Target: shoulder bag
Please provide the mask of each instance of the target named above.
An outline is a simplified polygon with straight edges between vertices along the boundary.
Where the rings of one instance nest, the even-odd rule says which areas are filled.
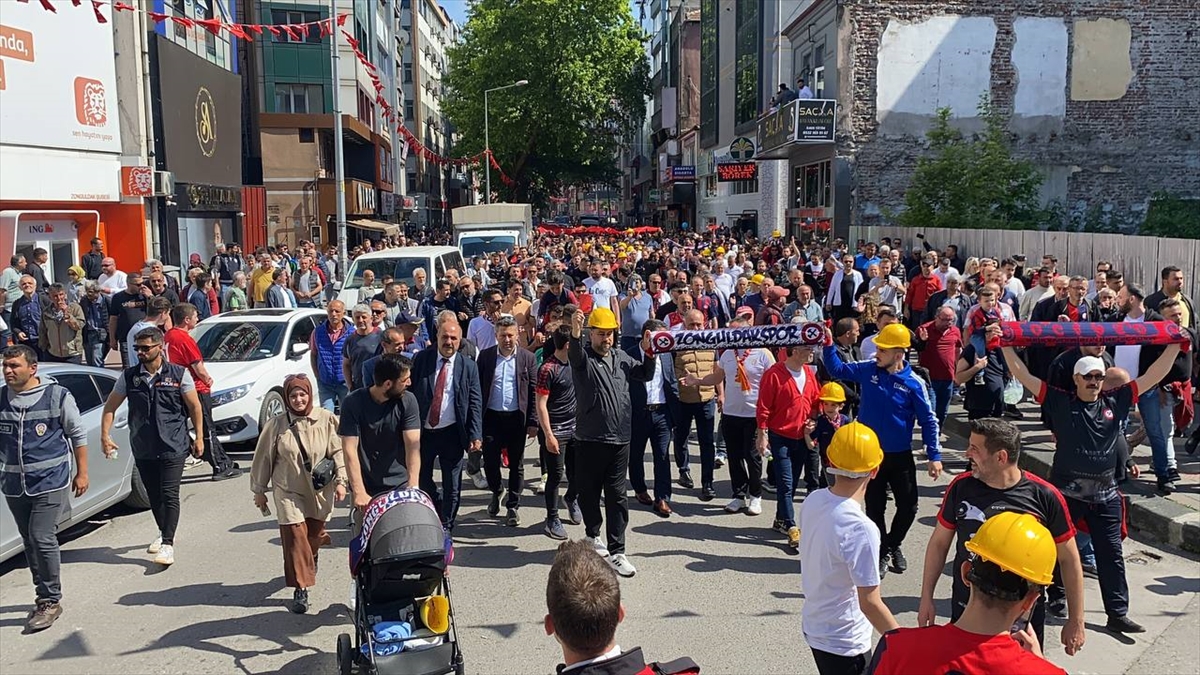
[[[330,457],[325,457],[314,466],[312,464],[302,440],[293,422],[289,427],[300,449],[305,471],[309,473],[315,491],[320,491],[333,481],[336,473],[336,464]]]

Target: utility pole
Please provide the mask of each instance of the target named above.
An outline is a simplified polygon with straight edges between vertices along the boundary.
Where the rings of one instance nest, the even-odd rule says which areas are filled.
[[[338,246],[339,252],[338,275],[345,282],[345,272],[348,266],[348,257],[345,188],[345,171],[343,151],[343,129],[340,104],[339,46],[338,41],[336,0],[330,0],[330,18],[333,29],[331,36],[333,91],[332,97],[334,120],[333,128],[334,138],[336,210]]]

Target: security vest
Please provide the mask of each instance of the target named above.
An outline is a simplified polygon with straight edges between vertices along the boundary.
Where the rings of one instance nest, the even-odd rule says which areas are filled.
[[[10,390],[6,387],[0,395],[0,457],[3,463],[0,467],[0,491],[6,496],[38,496],[66,488],[70,480],[71,446],[67,440],[62,425],[62,414],[66,397],[70,395],[67,389],[54,383],[47,383],[38,394],[38,398],[26,407],[17,406],[10,398]]]
[[[157,459],[161,457],[178,457],[188,452],[191,440],[187,428],[188,412],[183,399],[182,382],[186,372],[184,367],[164,362],[160,369],[152,378],[143,373],[141,364],[128,368],[123,372],[129,409],[129,413],[132,453],[136,459]]]
[[[716,352],[711,350],[678,351],[674,357],[674,365],[676,376],[681,378],[688,374],[702,380],[713,372],[716,364]],[[690,387],[679,384],[679,398],[682,403],[707,403],[715,398],[715,386],[705,385]]]
[[[351,325],[343,320],[344,329],[339,339],[335,343],[331,340],[328,319],[317,326],[315,333],[315,344],[317,349],[318,381],[327,385],[338,385],[344,383],[344,376],[342,368],[344,343],[352,332]]]

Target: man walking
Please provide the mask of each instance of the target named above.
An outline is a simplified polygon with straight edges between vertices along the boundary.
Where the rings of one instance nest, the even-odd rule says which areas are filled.
[[[147,548],[147,553],[156,554],[154,562],[167,567],[174,563],[174,538],[180,515],[179,492],[185,457],[190,445],[194,457],[203,456],[205,432],[203,413],[192,377],[185,368],[167,362],[163,347],[163,332],[153,327],[143,329],[134,336],[132,345],[139,363],[124,370],[106,401],[101,422],[101,440],[106,456],[113,456],[118,449],[110,435],[117,409],[128,398],[130,442],[137,469],[146,488],[159,535]],[[189,418],[196,433],[196,440],[190,440],[187,423]]]
[[[675,462],[679,470],[679,485],[691,489],[694,485],[690,470],[689,436],[694,422],[699,443],[701,463],[701,501],[710,501],[716,497],[714,478],[716,452],[714,434],[717,403],[724,399],[724,380],[719,380],[713,385],[686,385],[685,380],[690,376],[702,381],[713,373],[716,365],[716,352],[712,350],[675,351],[673,364],[676,377],[681,378],[678,393],[677,417],[673,414]],[[685,330],[702,330],[705,326],[705,317],[699,310],[690,309],[683,316]]]
[[[541,432],[544,438],[544,450],[541,455],[542,466],[547,475],[545,489],[546,520],[544,533],[553,539],[565,540],[568,536],[559,516],[558,503],[558,490],[564,475],[569,484],[564,499],[567,509],[567,520],[574,525],[582,524],[582,516],[578,503],[578,484],[574,473],[577,460],[574,439],[576,420],[576,404],[573,381],[568,363],[569,326],[558,325],[552,333],[550,343],[554,350],[539,367],[535,390],[535,403]]]
[[[679,413],[679,382],[676,378],[672,353],[656,354],[657,366],[653,376],[646,382],[630,381],[630,398],[632,405],[629,480],[639,504],[653,507],[654,512],[661,517],[669,517],[672,513],[670,502],[672,497],[671,480],[671,447],[674,419]],[[646,487],[644,457],[647,441],[651,448],[654,485],[653,498]],[[639,330],[652,332],[666,330],[666,323],[652,318],[640,325]],[[640,357],[640,344],[624,351],[632,358]]]
[[[537,374],[535,358],[532,352],[517,347],[518,328],[514,317],[507,316],[497,319],[494,331],[496,344],[479,352],[478,365],[483,413],[483,456],[485,473],[492,496],[488,508],[489,516],[498,516],[504,489],[501,476],[501,452],[507,450],[509,475],[505,522],[510,528],[520,525],[519,506],[520,494],[524,487],[523,464],[526,437],[536,438],[538,425],[533,402]]]
[[[328,304],[326,310],[327,319],[318,324],[310,339],[310,355],[312,370],[317,374],[317,387],[320,404],[323,408],[332,412],[348,393],[348,389],[343,364],[343,353],[345,342],[353,330],[351,323],[345,319],[345,304],[340,300],[331,300]]]
[[[631,426],[629,380],[647,382],[654,376],[656,359],[650,355],[649,333],[644,331],[641,346],[643,356],[640,363],[624,352],[613,348],[615,332],[619,329],[613,310],[597,306],[587,320],[589,345],[585,348],[582,339],[584,315],[576,309],[570,315],[571,336],[568,353],[579,410],[575,438],[579,452],[575,476],[579,481],[580,502],[587,535],[598,553],[607,559],[616,572],[623,577],[632,577],[637,571],[625,554],[625,530],[629,520],[625,485],[628,466]],[[607,517],[607,546],[599,530]],[[601,516],[600,501],[602,490],[604,494],[605,514]]]
[[[919,356],[919,364],[929,373],[934,401],[935,414],[939,425],[944,423],[953,391],[956,366],[963,347],[961,332],[957,326],[955,310],[948,306],[937,308],[934,319],[917,327],[917,340],[913,345]]]
[[[362,363],[381,352],[382,330],[372,322],[370,305],[360,304],[354,306],[352,313],[354,331],[346,337],[342,350],[342,359],[343,379],[350,392],[363,387],[362,372]]]
[[[57,534],[60,515],[68,499],[67,487],[78,498],[89,489],[87,435],[74,398],[66,388],[54,383],[43,383],[37,375],[38,363],[36,352],[25,346],[17,345],[3,350],[3,375],[7,387],[0,395],[0,458],[3,462],[0,483],[7,505],[23,541],[25,557],[33,579],[36,595],[35,609],[26,622],[26,631],[31,633],[49,628],[61,615],[60,555]],[[75,478],[71,479],[72,456],[76,467]]]

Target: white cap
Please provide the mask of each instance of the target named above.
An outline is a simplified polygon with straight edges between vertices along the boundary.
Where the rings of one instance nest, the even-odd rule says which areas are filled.
[[[1076,363],[1073,371],[1075,375],[1085,375],[1092,372],[1100,372],[1102,375],[1106,370],[1104,362],[1099,357],[1091,356],[1086,356],[1079,359]]]

